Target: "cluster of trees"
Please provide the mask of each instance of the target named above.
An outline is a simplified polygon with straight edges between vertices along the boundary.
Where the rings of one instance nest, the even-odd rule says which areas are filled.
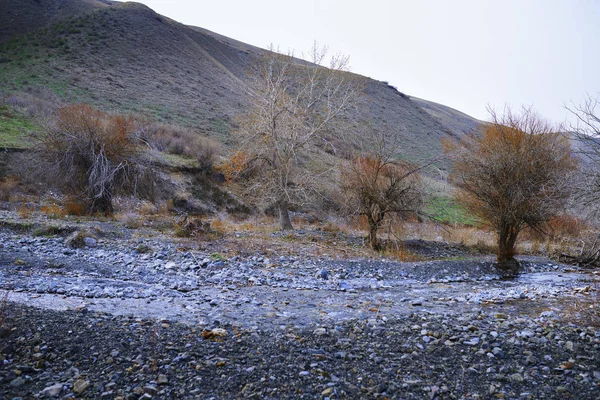
[[[580,122],[571,128],[581,143],[580,151],[587,164],[586,173],[582,176],[568,136],[561,127],[550,125],[529,108],[517,113],[507,109],[502,116],[491,110],[491,121],[483,125],[480,131],[460,141],[447,144],[447,150],[453,162],[453,179],[459,190],[458,199],[481,222],[496,232],[498,268],[509,273],[518,272],[518,264],[515,259],[515,246],[520,232],[527,228],[544,233],[549,219],[562,212],[575,191],[574,182],[581,183],[577,191],[581,203],[598,211],[600,200],[600,119],[596,110],[598,100],[590,99],[581,106],[570,109]],[[299,60],[292,54],[283,55],[271,49],[256,66],[248,91],[252,104],[239,126],[240,145],[225,168],[227,178],[239,182],[245,193],[260,207],[271,207],[278,212],[280,229],[293,229],[288,209],[314,201],[314,194],[322,194],[321,173],[331,173],[334,167],[316,170],[311,159],[315,146],[322,148],[332,146],[328,138],[350,130],[344,123],[362,90],[362,80],[348,71],[348,57],[334,56],[324,68],[327,49],[314,45],[309,62]],[[63,107],[53,124],[38,137],[38,156],[48,161],[74,191],[86,199],[90,212],[111,213],[113,192],[118,188],[134,184],[144,166],[142,154],[145,144],[136,133],[134,121],[130,118],[104,113],[85,105]],[[344,210],[347,214],[365,217],[369,227],[368,237],[371,248],[378,249],[377,232],[390,213],[402,216],[421,214],[425,202],[421,173],[425,165],[414,165],[398,159],[395,144],[387,142],[385,136],[372,133],[362,137],[363,145],[343,162],[339,175]]]
[[[508,273],[517,272],[519,266],[515,259],[515,247],[519,234],[526,228],[545,234],[550,219],[563,212],[574,191],[573,183],[577,181],[578,163],[567,135],[561,127],[551,125],[533,111],[526,108],[516,114],[508,108],[502,116],[490,109],[491,121],[483,125],[481,131],[460,141],[447,145],[453,164],[453,180],[459,190],[458,199],[480,222],[497,232],[497,267]],[[240,128],[243,144],[233,158],[235,178],[243,178],[249,188],[262,192],[262,200],[278,206],[281,229],[292,229],[287,207],[291,204],[306,200],[309,188],[313,188],[317,174],[310,173],[303,160],[307,156],[310,143],[326,139],[329,128],[357,98],[357,84],[343,71],[347,64],[335,59],[330,70],[319,67],[325,52],[314,51],[317,55],[311,64],[300,63],[290,55],[266,54],[251,94],[254,106]],[[398,159],[383,139],[378,144],[364,149],[342,165],[340,183],[348,214],[365,216],[369,226],[369,245],[378,249],[377,232],[388,214],[421,214],[423,203],[423,189],[420,174],[424,166],[411,164]],[[581,140],[586,142],[586,154],[597,167],[600,160],[598,122],[594,108],[598,102],[589,102],[575,111],[582,124],[574,129]],[[587,204],[598,204],[600,177],[597,170],[585,182]]]

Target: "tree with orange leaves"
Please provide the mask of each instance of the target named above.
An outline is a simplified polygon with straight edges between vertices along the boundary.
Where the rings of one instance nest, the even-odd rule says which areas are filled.
[[[563,210],[570,194],[568,174],[576,169],[576,159],[572,156],[568,138],[530,109],[524,108],[521,113],[514,113],[508,108],[502,117],[490,110],[491,122],[483,125],[481,134],[467,138],[450,146],[454,153],[453,177],[459,189],[458,200],[470,210],[480,221],[493,229],[497,235],[497,268],[508,276],[518,273],[520,265],[515,258],[515,246],[519,233],[527,227],[542,233],[548,220]]]
[[[423,187],[420,175],[423,166],[416,166],[407,162],[399,160],[395,157],[396,146],[391,146],[385,135],[381,135],[376,142],[371,144],[370,148],[361,155],[354,157],[349,163],[342,166],[340,183],[342,190],[346,198],[346,207],[350,215],[365,216],[369,227],[369,233],[368,238],[370,247],[375,250],[379,249],[377,233],[386,217],[391,214],[401,215],[418,214],[423,204]]]

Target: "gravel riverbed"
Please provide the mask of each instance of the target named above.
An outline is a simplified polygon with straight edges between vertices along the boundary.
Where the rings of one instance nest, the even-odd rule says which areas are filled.
[[[0,317],[0,398],[210,399],[233,398],[413,398],[417,399],[472,398],[600,398],[600,321],[574,317],[573,313],[597,294],[598,275],[538,257],[522,257],[523,273],[515,280],[502,280],[494,271],[491,260],[442,243],[412,242],[413,247],[442,259],[413,262],[318,256],[300,251],[282,253],[241,251],[237,254],[202,250],[192,242],[172,239],[161,234],[141,235],[116,224],[105,223],[83,241],[83,248],[72,248],[67,239],[70,231],[94,231],[88,226],[73,223],[43,237],[14,223],[15,215],[4,215],[4,220],[12,222],[0,229],[0,294],[5,300]]]

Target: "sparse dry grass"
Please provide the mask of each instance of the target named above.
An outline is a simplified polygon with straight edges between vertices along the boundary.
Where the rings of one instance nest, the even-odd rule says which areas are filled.
[[[68,213],[66,209],[55,203],[49,203],[51,204],[41,205],[40,208],[40,212],[52,218],[61,218],[65,217]]]
[[[586,326],[600,327],[600,276],[596,273],[592,278],[589,285],[575,289],[578,294],[573,300],[568,302],[566,306],[565,314],[568,320],[579,325]]]

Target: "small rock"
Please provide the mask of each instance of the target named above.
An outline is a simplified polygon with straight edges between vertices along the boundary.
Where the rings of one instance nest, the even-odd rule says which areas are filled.
[[[22,377],[17,377],[11,381],[9,385],[16,388],[23,386],[25,383],[25,379]]]
[[[422,298],[416,298],[418,299],[414,299],[410,304],[413,306],[421,306],[424,302],[425,300]]]
[[[159,374],[158,376],[157,383],[161,385],[165,385],[168,384],[168,378],[167,376],[163,374]]]
[[[58,396],[61,392],[63,388],[62,383],[58,383],[47,387],[42,390],[41,394],[48,397],[54,397]]]
[[[91,385],[90,380],[79,379],[74,382],[73,387],[73,392],[77,394],[80,394],[87,390]]]
[[[319,336],[327,335],[327,329],[323,328],[318,328],[313,331],[313,333],[314,335]]]
[[[332,394],[333,393],[333,389],[334,388],[330,387],[322,391],[321,395],[324,396],[328,396]]]
[[[511,375],[510,374],[509,379],[512,381],[517,383],[521,383],[525,380],[524,379],[522,375],[518,373],[515,373]]]
[[[322,279],[327,280],[329,279],[329,272],[325,269],[321,269],[319,273],[318,272],[318,277]]]
[[[83,240],[83,244],[87,247],[88,247],[92,248],[97,247],[97,240],[91,237],[84,237]]]

